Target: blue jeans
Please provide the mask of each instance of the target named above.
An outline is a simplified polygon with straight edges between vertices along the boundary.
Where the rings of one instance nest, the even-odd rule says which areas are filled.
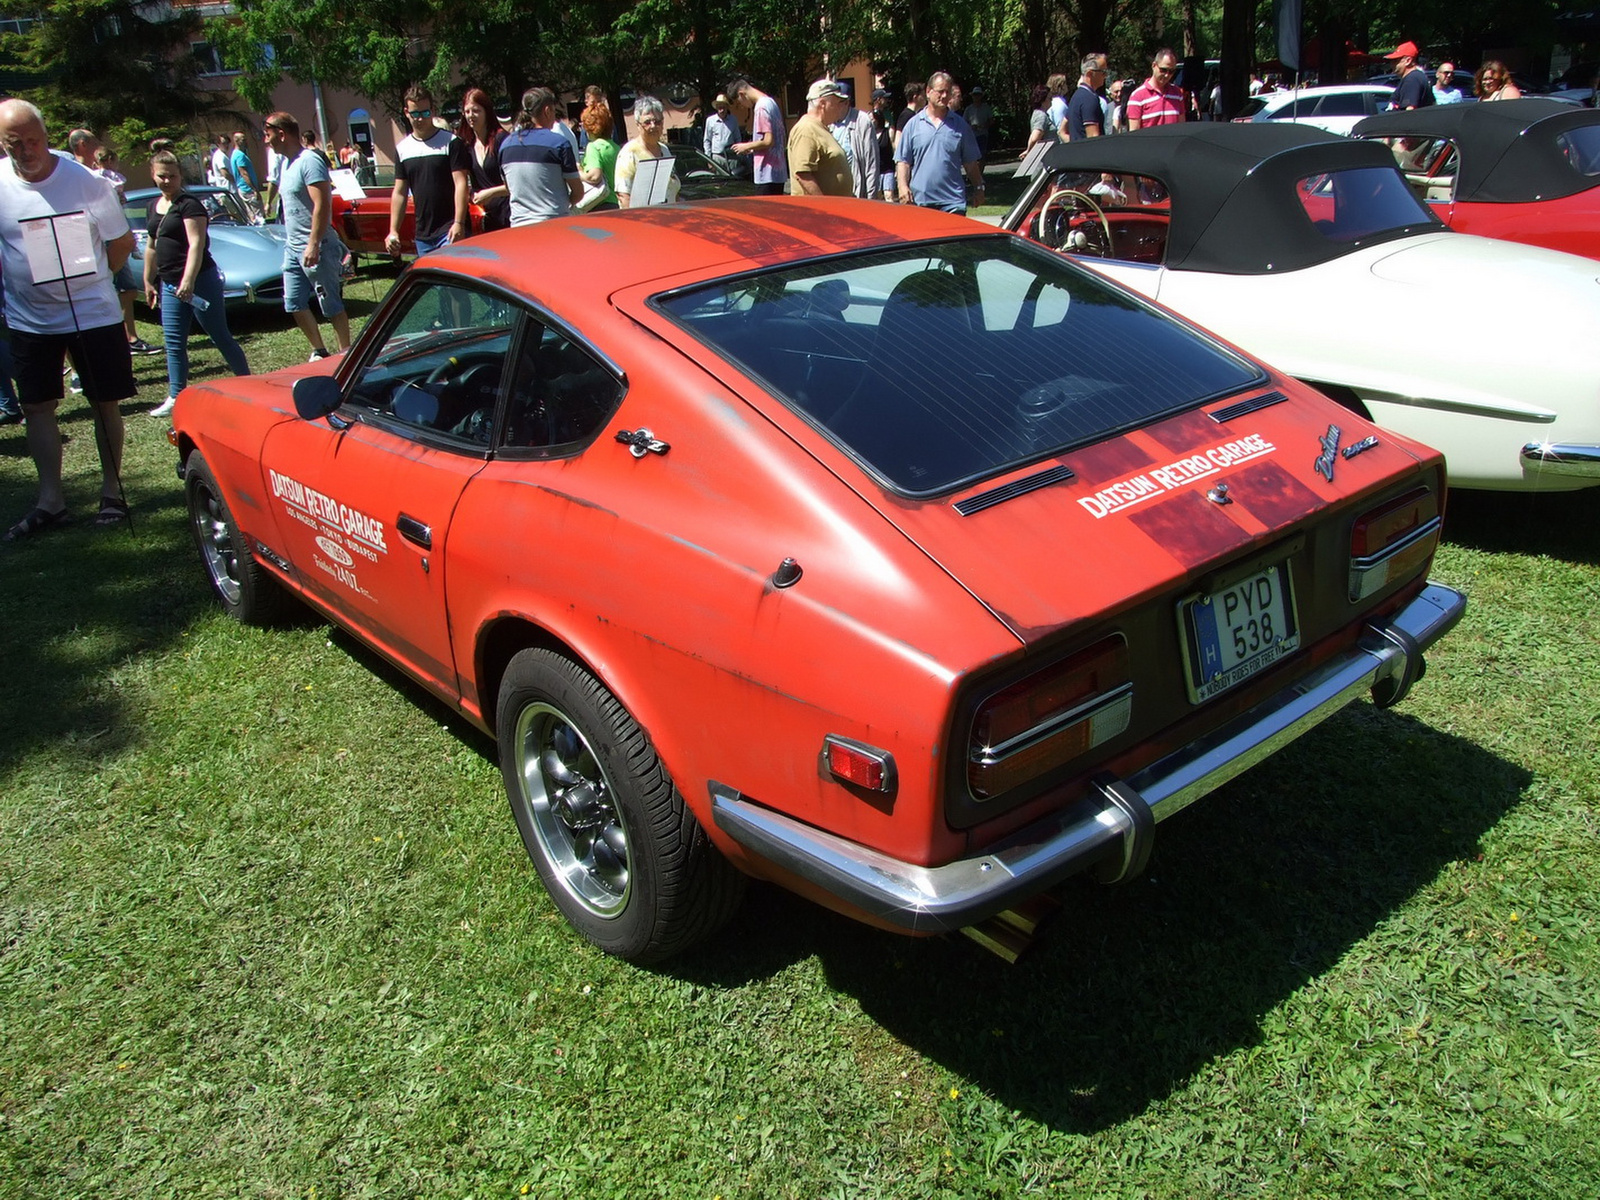
[[[249,375],[250,371],[244,352],[227,327],[222,278],[214,266],[202,268],[195,282],[194,295],[206,301],[208,306],[203,312],[177,298],[175,285],[162,281],[161,286],[161,314],[169,382],[168,396],[175,396],[187,385],[188,373],[187,341],[192,321],[197,321],[219,351],[234,375]]]

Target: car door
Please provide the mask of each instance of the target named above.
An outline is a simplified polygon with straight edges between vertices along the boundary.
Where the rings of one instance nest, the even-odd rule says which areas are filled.
[[[522,318],[517,309],[493,294],[462,283],[419,274],[411,277],[375,336],[365,337],[343,379],[343,405],[330,420],[284,422],[269,434],[262,454],[267,490],[285,533],[287,555],[308,591],[406,669],[449,695],[459,691],[445,598],[448,563],[443,552],[457,503],[468,481],[485,469],[507,358]]]

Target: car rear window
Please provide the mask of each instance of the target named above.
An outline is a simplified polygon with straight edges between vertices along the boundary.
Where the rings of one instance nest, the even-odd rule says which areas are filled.
[[[1361,167],[1317,174],[1301,178],[1296,185],[1296,195],[1315,229],[1332,242],[1349,243],[1397,231],[1418,224],[1433,224],[1433,217],[1413,193],[1397,169],[1386,167]]]
[[[1259,368],[1081,267],[1008,236],[909,245],[739,276],[656,298],[655,304],[696,338],[755,378],[896,491],[913,496],[931,495],[1128,430],[1262,381]]]
[[[1587,177],[1600,176],[1600,126],[1583,126],[1567,131],[1556,139],[1567,162],[1577,171]]]

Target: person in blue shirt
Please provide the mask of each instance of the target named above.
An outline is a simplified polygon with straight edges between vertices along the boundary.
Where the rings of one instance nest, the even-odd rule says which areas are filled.
[[[898,201],[964,215],[967,209],[967,193],[961,181],[964,168],[978,203],[983,202],[985,192],[980,153],[975,135],[961,116],[950,109],[951,75],[937,71],[926,84],[926,106],[908,121],[895,149]]]
[[[263,215],[259,183],[250,158],[246,150],[246,135],[237,131],[232,138],[234,147],[229,157],[229,168],[235,189],[254,221],[259,224]]]

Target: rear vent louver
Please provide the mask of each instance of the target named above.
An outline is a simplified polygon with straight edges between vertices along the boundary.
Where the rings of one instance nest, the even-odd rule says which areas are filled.
[[[1223,423],[1244,416],[1287,400],[1287,395],[1275,390],[1264,394],[1229,404],[1208,414],[1214,422]]]
[[[1046,470],[966,498],[952,505],[961,516],[971,515],[1008,500],[1047,486],[1072,479],[1075,475],[1069,467],[1059,465]]]

